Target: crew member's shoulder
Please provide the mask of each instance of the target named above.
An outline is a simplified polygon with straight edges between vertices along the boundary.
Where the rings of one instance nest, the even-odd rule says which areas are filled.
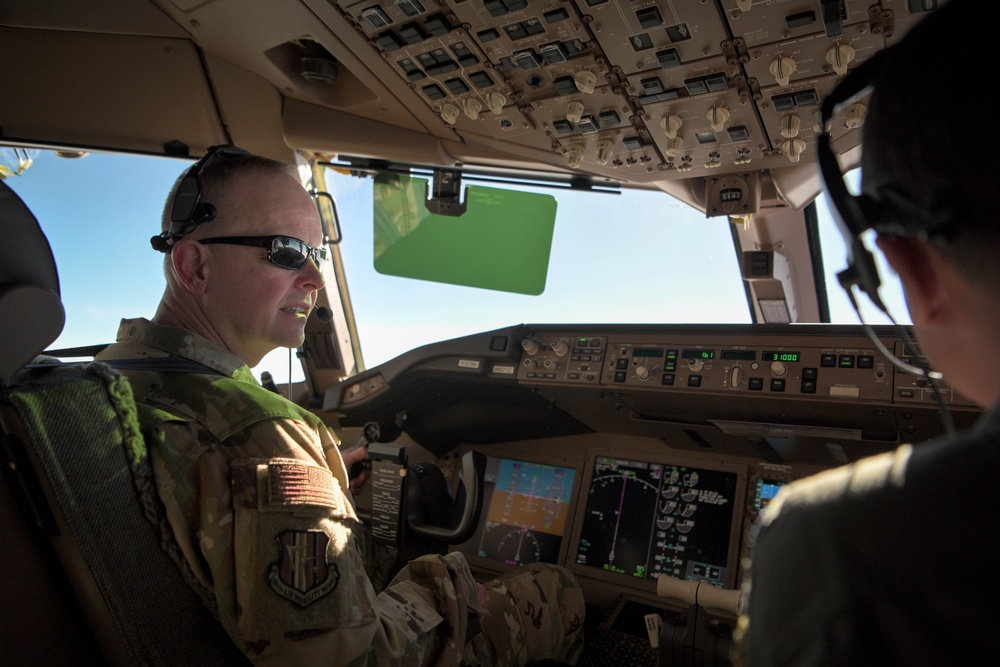
[[[157,390],[150,393],[145,401],[158,412],[162,421],[166,421],[168,415],[183,421],[193,421],[201,424],[216,437],[222,440],[259,422],[278,419],[290,419],[318,427],[320,420],[315,415],[278,394],[246,379],[209,374],[166,374]]]
[[[856,500],[886,489],[901,488],[905,479],[905,471],[913,450],[912,445],[904,445],[892,451],[862,459],[846,465],[824,471],[796,481],[784,488],[761,514],[761,521],[765,526],[783,515],[787,515],[802,510],[814,512],[841,510],[843,501]]]

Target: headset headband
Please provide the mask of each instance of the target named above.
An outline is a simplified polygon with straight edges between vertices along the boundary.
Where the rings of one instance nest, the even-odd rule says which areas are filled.
[[[171,223],[168,230],[151,238],[151,244],[154,250],[167,253],[177,241],[191,232],[200,225],[213,219],[217,212],[212,204],[201,201],[202,195],[201,175],[209,163],[216,157],[227,158],[247,157],[253,155],[246,150],[230,145],[217,145],[209,148],[207,152],[184,176],[175,193],[171,209]]]

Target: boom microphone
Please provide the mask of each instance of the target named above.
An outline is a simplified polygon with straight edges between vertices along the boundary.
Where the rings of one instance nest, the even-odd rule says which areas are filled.
[[[320,322],[327,323],[331,321],[333,317],[333,312],[330,308],[323,306],[317,306],[315,309],[315,316]]]

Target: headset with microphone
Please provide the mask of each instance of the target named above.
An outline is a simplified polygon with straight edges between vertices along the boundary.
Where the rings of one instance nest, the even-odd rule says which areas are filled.
[[[925,236],[939,233],[948,228],[952,217],[945,211],[927,210],[915,204],[892,187],[876,187],[854,196],[849,192],[837,158],[831,147],[833,120],[841,110],[870,94],[874,90],[877,77],[887,56],[885,50],[864,62],[850,72],[824,100],[820,111],[821,129],[817,146],[819,167],[835,221],[844,239],[847,250],[847,267],[836,274],[872,343],[895,365],[906,372],[927,378],[941,412],[942,420],[946,431],[953,432],[952,421],[938,384],[942,373],[931,370],[906,328],[898,324],[889,312],[878,293],[881,282],[874,256],[864,243],[862,235],[870,229],[883,233],[907,235],[917,234]],[[854,286],[865,293],[871,302],[895,325],[913,364],[908,363],[889,351],[864,319],[853,291]]]

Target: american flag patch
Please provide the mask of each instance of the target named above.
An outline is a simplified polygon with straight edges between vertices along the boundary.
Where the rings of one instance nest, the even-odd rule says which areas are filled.
[[[280,505],[311,505],[335,508],[339,506],[336,482],[331,471],[325,468],[293,460],[282,460],[268,462],[269,496],[269,503]]]

